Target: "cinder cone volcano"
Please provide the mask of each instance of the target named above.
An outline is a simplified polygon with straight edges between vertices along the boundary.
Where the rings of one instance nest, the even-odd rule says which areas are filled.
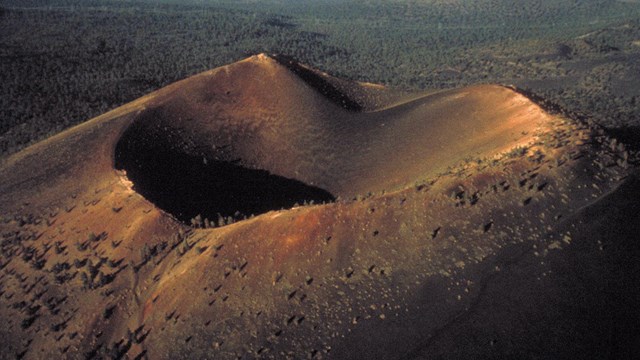
[[[640,319],[637,308],[639,266],[630,261],[640,252],[632,239],[640,225],[633,196],[637,185],[632,153],[593,127],[548,112],[518,92],[502,86],[484,85],[426,94],[406,94],[375,85],[339,80],[282,56],[259,55],[185,79],[13,155],[0,166],[0,206],[2,242],[0,299],[2,358],[147,358],[151,359],[236,358],[291,358],[384,359],[590,356],[612,348],[598,340],[616,332],[618,354],[627,354],[638,337],[631,331]],[[628,262],[627,271],[620,271],[619,262]]]

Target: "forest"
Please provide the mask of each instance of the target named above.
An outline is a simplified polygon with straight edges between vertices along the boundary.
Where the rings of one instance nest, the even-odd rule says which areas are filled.
[[[338,77],[383,84],[407,90],[452,88],[475,83],[495,83],[514,86],[595,121],[611,131],[633,136],[640,133],[640,3],[631,1],[595,0],[524,1],[520,0],[437,1],[433,0],[357,1],[322,0],[215,1],[71,0],[0,0],[0,159],[30,144],[124,104],[179,79],[262,52],[285,55]]]

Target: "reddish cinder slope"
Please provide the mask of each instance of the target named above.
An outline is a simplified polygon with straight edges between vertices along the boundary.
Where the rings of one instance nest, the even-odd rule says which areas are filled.
[[[0,198],[2,241],[0,292],[1,335],[5,338],[2,357],[139,358],[367,358],[474,357],[478,356],[590,354],[607,348],[589,340],[614,326],[595,317],[599,331],[585,330],[584,306],[601,312],[600,303],[617,301],[622,285],[601,296],[585,289],[608,284],[603,280],[617,272],[588,241],[614,241],[611,237],[585,238],[587,228],[603,232],[606,224],[587,219],[590,209],[624,197],[632,186],[629,151],[594,129],[546,112],[525,97],[509,88],[485,85],[424,95],[407,95],[370,85],[342,81],[278,56],[260,55],[183,80],[16,154],[0,166]],[[230,215],[237,207],[236,223],[216,227],[214,214]],[[583,276],[575,268],[582,259],[597,268]],[[615,326],[623,333],[636,317],[634,312]],[[327,201],[319,205],[290,207],[308,200]],[[621,275],[621,285],[635,280],[633,272]],[[618,260],[634,251],[605,254]],[[591,301],[559,301],[579,295]],[[630,221],[611,212],[611,222]],[[188,226],[190,216],[206,214]],[[616,315],[630,307],[619,303]],[[539,323],[521,321],[533,316]],[[638,299],[632,289],[627,298]],[[259,216],[241,220],[252,212]]]

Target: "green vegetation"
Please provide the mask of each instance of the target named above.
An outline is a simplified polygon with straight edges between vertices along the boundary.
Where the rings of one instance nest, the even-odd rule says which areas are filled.
[[[447,88],[482,82],[511,84],[547,99],[569,110],[586,114],[609,128],[640,129],[640,88],[637,84],[640,71],[640,9],[637,3],[604,0],[568,1],[481,0],[477,1],[259,1],[212,1],[189,5],[176,1],[0,0],[0,156],[12,153],[31,143],[98,115],[179,79],[262,52],[283,54],[339,77],[384,84],[407,89]]]

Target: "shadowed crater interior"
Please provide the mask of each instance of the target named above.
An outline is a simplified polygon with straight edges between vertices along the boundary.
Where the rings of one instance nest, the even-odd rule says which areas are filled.
[[[238,220],[251,215],[256,215],[273,210],[286,209],[305,202],[330,202],[336,200],[332,194],[322,189],[309,185],[297,180],[275,175],[265,170],[242,167],[240,160],[230,161],[212,160],[203,155],[187,151],[175,134],[159,132],[142,125],[134,123],[123,135],[115,149],[115,167],[119,170],[125,170],[129,179],[133,182],[135,190],[151,202],[184,223],[190,223],[192,219],[198,215],[216,222],[220,217]]]

